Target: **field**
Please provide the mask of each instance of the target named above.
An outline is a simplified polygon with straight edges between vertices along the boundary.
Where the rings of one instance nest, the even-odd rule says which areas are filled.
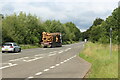
[[[92,64],[91,70],[89,71],[87,76],[85,77],[90,78],[118,78],[118,45],[112,45],[112,54],[110,57],[110,49],[109,44],[105,44],[93,43],[89,42],[85,44],[85,46],[84,50],[80,53],[80,57],[84,59]]]

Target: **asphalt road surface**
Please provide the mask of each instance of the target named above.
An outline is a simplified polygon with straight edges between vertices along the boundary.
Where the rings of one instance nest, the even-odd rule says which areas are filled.
[[[2,67],[1,65],[0,69],[2,72],[2,78],[25,78],[25,80],[27,80],[33,78],[83,78],[89,69],[91,65],[91,64],[80,58],[78,54],[81,52],[84,47],[84,43],[83,42],[79,42],[81,43],[77,43],[68,45],[63,45],[62,47],[52,48],[44,48],[26,49],[21,51],[23,52],[17,53],[0,53],[0,56],[2,56],[2,62],[0,64],[2,64]]]

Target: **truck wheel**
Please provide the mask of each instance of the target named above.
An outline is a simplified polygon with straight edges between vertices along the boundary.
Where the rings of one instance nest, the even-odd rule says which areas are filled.
[[[56,46],[52,45],[51,44],[51,48],[54,48]]]
[[[2,53],[5,53],[5,51],[2,51]]]
[[[47,46],[43,46],[43,48],[47,48]]]

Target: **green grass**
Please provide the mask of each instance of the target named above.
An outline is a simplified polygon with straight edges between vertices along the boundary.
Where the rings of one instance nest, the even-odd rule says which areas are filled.
[[[21,49],[27,49],[36,48],[40,48],[42,46],[32,45],[20,45]]]
[[[89,42],[85,44],[85,46],[84,50],[80,53],[80,57],[81,57],[92,64],[92,66],[90,72],[88,74],[87,78],[118,78],[118,47],[117,45],[113,45],[112,48],[112,55],[110,58],[109,45],[105,44],[93,43]]]

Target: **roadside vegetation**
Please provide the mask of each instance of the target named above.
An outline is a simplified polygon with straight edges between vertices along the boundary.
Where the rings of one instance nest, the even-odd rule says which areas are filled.
[[[110,16],[109,16],[104,20],[100,18],[96,18],[93,22],[93,25],[86,31],[82,33],[82,40],[87,39],[89,42],[85,44],[85,46],[84,50],[80,53],[80,57],[91,63],[92,65],[91,69],[86,77],[89,78],[118,78],[118,45],[116,44],[119,44],[119,37],[118,37],[120,22],[120,7],[119,7],[115,9]],[[110,45],[109,47],[110,39],[110,28],[112,28],[112,44],[113,42],[112,49],[112,54],[110,57]]]
[[[104,44],[109,43],[110,39],[109,41],[110,33],[110,28],[112,28],[112,42],[115,44],[119,44],[119,39],[118,34],[120,27],[119,29],[120,23],[120,14],[119,16],[120,12],[120,7],[119,7],[115,9],[114,10],[110,16],[109,16],[104,20],[100,18],[96,18],[93,22],[93,25],[86,31],[82,33],[82,38],[83,40],[86,39],[94,43],[97,42],[103,43]]]
[[[20,45],[21,49],[27,49],[36,48],[40,48],[42,46],[32,45],[28,45],[30,44],[26,45]]]
[[[62,33],[62,38],[63,44],[67,44],[75,42],[80,40],[81,31],[80,33],[80,31],[73,22],[62,23],[58,20],[59,21],[55,20],[50,20],[42,21],[42,19],[40,19],[40,18],[36,16],[31,14],[27,14],[23,12],[21,12],[18,14],[15,13],[11,15],[7,15],[3,17],[2,18],[2,39],[3,43],[6,42],[15,42],[19,44],[28,45],[37,45],[39,44],[40,45],[41,40],[42,42],[42,32],[46,32],[53,33],[59,32]]]
[[[118,45],[115,45],[115,43],[112,47],[112,53],[111,57],[110,54],[109,50],[110,50],[109,44],[103,44],[97,43],[87,42],[85,45],[85,46],[84,50],[80,53],[80,57],[84,59],[92,64],[92,66],[87,76],[85,77],[88,78],[118,78]]]

